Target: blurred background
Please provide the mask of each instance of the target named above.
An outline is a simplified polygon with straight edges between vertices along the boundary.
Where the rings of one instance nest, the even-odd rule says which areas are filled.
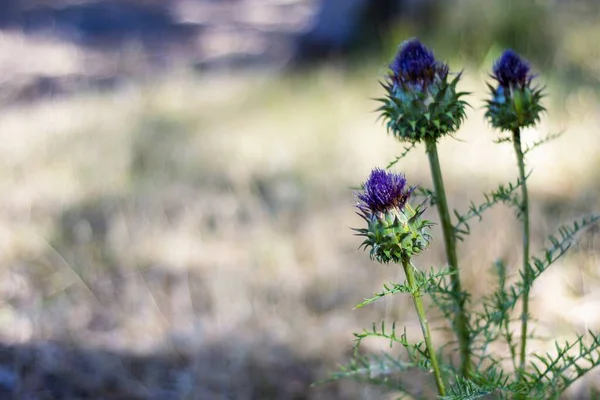
[[[419,332],[410,301],[398,295],[357,311],[352,308],[387,282],[404,279],[399,268],[372,263],[349,228],[362,225],[353,208],[353,190],[375,166],[383,167],[403,150],[377,120],[375,98],[383,94],[379,84],[400,41],[416,35],[455,71],[464,70],[461,89],[471,91],[468,119],[455,137],[440,142],[440,154],[452,208],[466,211],[469,200],[479,201],[498,184],[516,180],[517,170],[511,147],[492,143],[499,136],[484,122],[482,107],[493,60],[508,46],[527,57],[549,95],[543,100],[548,112],[540,126],[525,133],[526,143],[565,130],[563,137],[529,154],[534,254],[558,225],[600,208],[600,45],[600,3],[592,0],[146,0],[2,0],[0,12],[0,399],[393,399],[396,395],[373,387],[345,382],[309,387],[351,357],[353,333],[383,319],[405,324],[410,339],[418,340]],[[532,293],[535,332],[540,336],[563,340],[590,329],[600,331],[600,230],[591,229],[582,234],[571,252],[538,281]],[[476,299],[494,288],[492,261],[502,258],[516,276],[520,262],[519,229],[512,211],[500,205],[472,227],[474,234],[459,246],[464,281]],[[424,149],[417,149],[395,167],[415,185],[431,186]],[[417,262],[423,269],[445,263],[439,228],[434,228],[434,246]],[[569,398],[600,398],[592,392],[600,379],[596,372],[570,390]],[[376,353],[388,347],[387,343],[370,342],[364,351]],[[531,348],[552,351],[552,341],[538,340]],[[449,339],[443,331],[436,332],[436,342]],[[436,212],[430,209],[426,217],[437,220]]]

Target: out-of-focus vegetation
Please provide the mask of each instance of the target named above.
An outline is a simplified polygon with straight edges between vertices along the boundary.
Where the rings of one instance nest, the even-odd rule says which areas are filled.
[[[389,54],[377,54],[353,67],[339,61],[296,72],[232,69],[203,72],[182,62],[157,72],[148,68],[143,49],[132,44],[115,52],[6,31],[1,38],[4,105],[0,114],[0,327],[0,394],[25,399],[111,398],[119,399],[352,399],[395,398],[372,388],[347,383],[308,388],[351,352],[352,332],[379,319],[403,321],[415,336],[420,328],[406,309],[411,301],[397,297],[372,308],[352,311],[363,295],[388,280],[400,280],[401,271],[376,265],[357,249],[359,243],[348,227],[355,225],[352,190],[373,166],[383,166],[402,150],[375,120],[373,97],[381,95],[377,83]],[[531,141],[546,133],[567,129],[564,137],[531,154],[531,195],[538,207],[532,210],[534,251],[561,221],[600,208],[599,151],[600,102],[598,98],[598,14],[591,2],[498,2],[455,1],[435,4],[430,13],[401,17],[393,32],[381,32],[389,52],[406,36],[419,34],[456,69],[466,67],[464,89],[472,91],[469,119],[457,137],[439,146],[452,208],[513,177],[516,169],[511,149],[492,144],[494,133],[483,121],[481,105],[490,62],[504,46],[512,46],[534,61],[534,68],[548,84],[550,112],[539,131],[526,132]],[[573,330],[600,329],[599,239],[596,230],[582,238],[578,248],[534,287],[532,314],[544,316],[534,325],[540,336],[569,337]],[[511,243],[519,228],[510,210],[499,210],[485,217],[468,244],[460,248],[465,282],[477,294],[494,281],[489,271],[495,258],[502,257],[515,266],[519,256]],[[430,187],[424,159],[414,153],[397,167],[414,181]],[[64,78],[98,72],[98,77],[111,77],[111,70],[120,84],[89,88]],[[41,77],[66,79],[76,90],[46,91],[28,83]],[[440,265],[444,257],[439,238],[426,256],[426,265]],[[584,398],[598,379],[596,374],[570,394]],[[549,344],[542,340],[535,344],[542,350]]]

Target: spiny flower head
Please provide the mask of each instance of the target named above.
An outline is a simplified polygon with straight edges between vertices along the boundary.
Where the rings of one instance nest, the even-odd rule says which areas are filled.
[[[436,61],[433,52],[422,44],[418,39],[414,38],[407,41],[402,44],[395,58],[390,65],[391,75],[392,80],[397,84],[403,84],[421,85],[422,89],[433,83],[438,73],[443,76],[447,74],[448,68],[445,64]]]
[[[485,115],[493,126],[501,130],[510,131],[535,125],[540,120],[540,114],[545,110],[540,101],[543,96],[542,89],[531,85],[535,76],[530,73],[530,66],[528,62],[511,49],[504,51],[500,58],[494,63],[492,76],[497,82],[496,87],[488,84],[492,99],[487,101],[487,110]]]
[[[493,67],[494,78],[498,81],[500,85],[506,88],[514,87],[518,87],[522,88],[526,86],[530,83],[534,76],[530,74],[530,66],[528,62],[522,58],[515,52],[511,49],[507,49],[503,53],[501,57],[496,61]]]
[[[382,84],[387,93],[385,98],[379,99],[384,105],[379,108],[386,123],[388,131],[394,135],[398,140],[413,142],[419,142],[429,138],[436,140],[443,135],[456,131],[464,118],[464,108],[465,102],[459,98],[467,93],[456,93],[456,87],[460,74],[451,82],[447,82],[449,71],[448,66],[444,63],[436,60],[432,51],[426,47],[417,39],[410,39],[401,44],[396,56],[389,66],[388,81]]]
[[[408,260],[414,255],[421,253],[429,244],[431,238],[429,234],[431,223],[426,220],[422,220],[421,216],[425,209],[422,205],[415,208],[411,207],[408,201],[415,188],[408,187],[404,176],[379,169],[374,169],[363,185],[363,191],[357,194],[359,214],[367,223],[367,228],[355,229],[357,235],[366,237],[360,247],[370,248],[370,257],[382,263],[393,262],[397,263]]]
[[[396,207],[399,211],[403,208],[413,191],[413,188],[406,188],[406,180],[403,175],[385,171],[380,169],[374,169],[367,180],[364,184],[364,192],[358,194],[359,203],[358,208],[362,210],[367,210],[373,213],[383,212]]]

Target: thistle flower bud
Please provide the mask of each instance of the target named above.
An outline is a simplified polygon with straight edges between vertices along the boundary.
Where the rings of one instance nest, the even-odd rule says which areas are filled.
[[[457,130],[465,116],[464,107],[467,103],[459,99],[467,93],[456,93],[456,86],[460,77],[460,73],[450,82],[448,82],[449,69],[447,65],[436,60],[432,51],[427,48],[417,39],[411,39],[401,44],[397,55],[390,65],[390,71],[387,82],[381,84],[387,92],[386,98],[378,99],[384,104],[378,109],[386,122],[387,130],[400,140],[412,142],[419,142],[429,138],[436,140],[443,135],[451,133]]]
[[[424,206],[412,207],[407,203],[415,188],[407,187],[405,176],[378,169],[374,169],[367,180],[363,185],[363,191],[357,194],[358,200],[357,206],[359,215],[367,222],[367,228],[355,229],[357,235],[366,237],[360,247],[370,248],[370,257],[382,263],[394,262],[399,263],[403,260],[407,260],[426,249],[431,239],[429,232],[432,223],[426,220],[422,220],[421,216],[425,210]]]
[[[493,126],[499,129],[509,131],[534,125],[539,121],[541,112],[545,110],[540,101],[543,96],[541,88],[531,86],[535,76],[530,73],[529,63],[512,50],[508,49],[504,51],[502,55],[494,64],[492,77],[497,81],[497,87],[488,84],[492,99],[487,101],[487,110],[485,115]]]

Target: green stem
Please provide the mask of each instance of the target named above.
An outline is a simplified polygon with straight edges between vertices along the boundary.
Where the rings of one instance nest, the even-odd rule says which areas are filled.
[[[530,232],[529,209],[528,193],[525,172],[524,156],[521,144],[520,131],[518,128],[513,131],[513,143],[517,159],[519,171],[519,177],[521,181],[521,191],[522,197],[521,210],[523,237],[523,268],[524,286],[521,319],[521,343],[519,355],[519,369],[516,373],[521,380],[525,371],[528,324],[529,306],[530,272],[528,267],[528,263],[530,250]]]
[[[471,365],[470,354],[470,337],[465,306],[465,299],[462,292],[456,249],[456,238],[449,212],[435,139],[426,140],[426,148],[429,160],[431,173],[434,185],[435,194],[435,198],[442,228],[447,259],[449,267],[452,272],[451,279],[451,288],[456,306],[454,318],[454,328],[457,334],[461,363],[461,372],[464,377],[468,377],[470,372]]]
[[[414,303],[420,323],[432,368],[439,395],[444,397],[446,393],[441,374],[441,371],[438,363],[435,349],[433,345],[429,325],[426,316],[425,309],[423,304],[421,290],[416,284],[413,268],[409,260],[403,260],[402,264],[405,272],[408,284],[411,290]]]

